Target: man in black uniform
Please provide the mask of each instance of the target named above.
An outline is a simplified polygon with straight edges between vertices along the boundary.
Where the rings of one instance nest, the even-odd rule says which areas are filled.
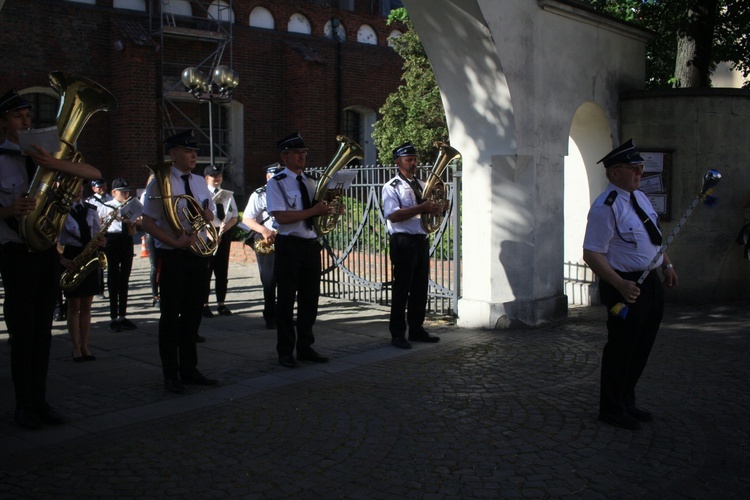
[[[320,254],[322,247],[318,242],[312,221],[313,216],[333,213],[334,208],[324,203],[312,204],[315,186],[314,181],[304,173],[307,154],[307,149],[301,136],[297,132],[281,140],[277,144],[285,168],[267,183],[268,211],[278,222],[278,234],[275,240],[275,264],[278,294],[277,309],[277,351],[281,366],[292,368],[298,367],[297,361],[328,362],[328,358],[317,353],[312,347],[315,340],[312,329],[317,316],[321,268]],[[293,320],[295,296],[297,300],[297,312],[296,335]],[[292,356],[296,346],[297,360]]]
[[[5,293],[4,304],[4,315],[10,338],[11,369],[16,401],[15,419],[18,425],[26,429],[39,429],[43,424],[54,425],[64,423],[64,418],[46,402],[46,383],[51,343],[51,333],[55,303],[59,290],[60,257],[55,245],[44,251],[29,251],[19,234],[19,216],[28,215],[36,208],[37,201],[29,189],[36,165],[70,175],[91,179],[101,177],[100,171],[88,164],[57,159],[44,149],[34,147],[25,151],[26,156],[20,155],[19,131],[31,128],[31,105],[12,89],[0,98],[0,124],[6,140],[0,146],[0,272]]]
[[[439,337],[429,334],[423,327],[428,293],[429,277],[429,239],[421,224],[420,214],[425,213],[439,213],[445,209],[440,204],[423,200],[421,196],[424,185],[415,175],[418,164],[418,157],[415,149],[411,142],[406,142],[393,151],[394,161],[398,168],[398,175],[387,182],[382,188],[383,209],[387,222],[387,228],[390,239],[390,256],[393,267],[393,287],[389,326],[393,345],[399,348],[408,349],[412,347],[410,341],[435,343],[439,341]],[[409,340],[405,339],[408,324]]]
[[[266,196],[267,184],[253,191],[243,214],[243,223],[257,233],[251,243],[254,249],[255,240],[262,238],[266,245],[274,245],[276,235],[276,220],[268,213]],[[268,253],[256,252],[256,258],[263,290],[264,301],[263,316],[268,329],[276,329],[276,281],[274,268],[275,258],[275,251]],[[267,182],[277,173],[284,168],[276,163],[266,167],[266,178]]]
[[[598,161],[603,164],[609,184],[604,192],[594,202],[589,212],[583,247],[583,259],[600,279],[600,299],[609,312],[618,303],[628,303],[625,317],[610,313],[607,320],[608,338],[602,357],[599,420],[628,429],[639,429],[641,422],[652,421],[652,414],[636,406],[635,387],[645,367],[662,319],[663,309],[663,290],[657,270],[661,265],[666,286],[671,287],[677,286],[677,275],[666,253],[654,261],[663,242],[658,225],[658,217],[645,194],[638,189],[643,171],[643,160],[631,139]],[[636,282],[647,269],[649,274],[640,286]]]
[[[162,362],[165,388],[170,392],[178,394],[184,392],[184,384],[217,385],[217,381],[206,377],[198,371],[196,339],[202,318],[202,309],[208,282],[209,257],[196,254],[188,249],[195,243],[197,235],[183,231],[178,234],[170,225],[164,209],[160,183],[155,179],[147,187],[143,212],[142,228],[155,238],[161,263],[159,339],[159,349]],[[169,180],[173,196],[185,194],[193,197],[203,208],[202,215],[207,222],[213,219],[214,204],[203,177],[191,173],[197,163],[197,144],[193,130],[188,130],[167,139],[164,144],[174,163],[170,170]],[[190,223],[179,218],[185,230],[189,229]],[[176,211],[182,211],[185,202],[181,200]]]

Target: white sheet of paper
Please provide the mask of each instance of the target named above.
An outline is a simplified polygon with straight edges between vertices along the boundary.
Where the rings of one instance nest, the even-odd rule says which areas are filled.
[[[60,148],[60,143],[57,126],[47,127],[47,128],[23,130],[18,131],[19,142],[22,153],[30,149],[32,145],[36,145],[46,150],[51,154],[57,153]]]
[[[350,188],[357,174],[357,170],[351,169],[349,170],[341,170],[335,173],[331,180],[329,182],[327,188],[330,189],[341,189],[346,190]]]

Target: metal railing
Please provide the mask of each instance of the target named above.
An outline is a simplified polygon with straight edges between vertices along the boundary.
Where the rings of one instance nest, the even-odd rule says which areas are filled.
[[[389,252],[389,241],[382,209],[381,191],[384,184],[397,175],[396,166],[354,166],[358,173],[352,186],[345,194],[346,211],[340,218],[336,227],[323,238],[323,273],[321,281],[321,293],[325,296],[390,306],[392,282]],[[457,315],[456,305],[460,294],[460,198],[460,172],[454,172],[454,165],[450,164],[446,170],[444,179],[450,207],[441,226],[431,237],[430,255],[431,263],[427,312],[438,314]],[[420,166],[419,178],[426,179],[431,166]]]
[[[584,263],[569,262],[564,262],[564,274],[563,279],[564,287],[564,291],[568,297],[568,304],[576,306],[590,306],[598,303],[598,297],[592,292],[596,291],[596,277],[592,270]]]

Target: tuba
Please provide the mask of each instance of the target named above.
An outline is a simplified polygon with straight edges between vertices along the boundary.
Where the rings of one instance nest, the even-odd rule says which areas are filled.
[[[180,213],[188,223],[190,228],[186,233],[197,235],[197,239],[189,248],[194,254],[205,257],[213,255],[218,247],[219,241],[218,232],[212,223],[203,217],[203,207],[195,198],[186,194],[173,196],[170,178],[172,166],[174,162],[170,160],[146,165],[154,175],[154,182],[157,182],[160,190],[160,196],[154,196],[149,199],[161,199],[166,216],[171,228],[179,234],[186,232],[180,219]],[[185,204],[180,211],[178,206],[180,200],[185,200]]]
[[[88,275],[94,270],[98,268],[106,270],[108,263],[106,255],[101,249],[99,245],[99,241],[106,233],[109,227],[117,218],[118,214],[122,214],[122,209],[128,204],[136,198],[131,197],[111,213],[107,219],[101,226],[98,232],[87,244],[79,255],[74,258],[73,263],[73,269],[66,269],[63,273],[60,279],[60,287],[63,291],[68,292],[79,287]],[[123,215],[123,219],[130,217]]]
[[[19,233],[30,251],[44,251],[55,245],[71,208],[77,192],[83,182],[83,178],[38,166],[29,187],[29,196],[36,200],[36,208],[30,213],[19,217]],[[96,112],[114,110],[117,106],[117,101],[111,93],[99,84],[84,77],[59,71],[55,71],[49,74],[50,85],[60,96],[60,104],[57,117],[57,125],[60,142],[60,149],[52,155],[58,159],[68,159],[75,162],[82,162],[82,157],[75,149],[75,144],[83,128],[91,116]]]
[[[341,204],[342,189],[329,189],[329,184],[335,174],[354,159],[361,159],[365,156],[362,148],[354,141],[342,135],[338,135],[336,139],[340,144],[339,148],[334,157],[321,175],[317,183],[314,198],[315,202],[325,202],[332,205],[336,208],[332,214],[316,216],[313,222],[315,230],[318,236],[325,235],[333,229],[338,221],[339,217],[339,208]]]
[[[442,176],[448,164],[455,159],[461,156],[460,152],[443,142],[438,141],[433,144],[440,150],[438,156],[431,171],[430,171],[428,180],[422,193],[423,200],[435,203],[443,204],[447,201],[445,185],[442,180]],[[421,213],[421,226],[428,235],[437,231],[442,224],[445,217],[445,212],[439,214]]]

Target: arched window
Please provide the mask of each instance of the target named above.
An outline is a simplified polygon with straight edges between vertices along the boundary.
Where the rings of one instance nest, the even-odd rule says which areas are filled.
[[[312,34],[311,25],[308,19],[302,14],[298,13],[293,13],[289,20],[287,28],[289,32],[307,34]]]
[[[391,47],[393,46],[393,41],[403,35],[404,34],[400,31],[398,30],[394,30],[389,34],[388,39],[388,46]]]
[[[359,27],[357,34],[357,42],[365,44],[377,44],[377,36],[374,30],[371,26],[365,24]]]
[[[249,19],[249,26],[254,27],[269,29],[275,29],[275,22],[273,16],[269,10],[263,7],[258,6],[254,8],[251,12]]]
[[[339,19],[334,19],[326,22],[324,29],[324,37],[329,39],[333,39],[337,41],[342,42],[346,40],[346,32],[345,28]]]
[[[59,96],[55,91],[50,88],[34,87],[19,92],[20,95],[32,105],[32,128],[44,128],[56,125],[57,121],[57,113],[59,105]]]
[[[145,0],[113,0],[113,6],[114,8],[146,12],[146,5]]]
[[[163,0],[162,5],[162,12],[165,14],[169,14],[179,16],[192,17],[192,9],[191,5],[188,0]]]
[[[225,0],[214,0],[209,7],[207,12],[209,17],[218,21],[234,23],[235,18],[234,13]]]

